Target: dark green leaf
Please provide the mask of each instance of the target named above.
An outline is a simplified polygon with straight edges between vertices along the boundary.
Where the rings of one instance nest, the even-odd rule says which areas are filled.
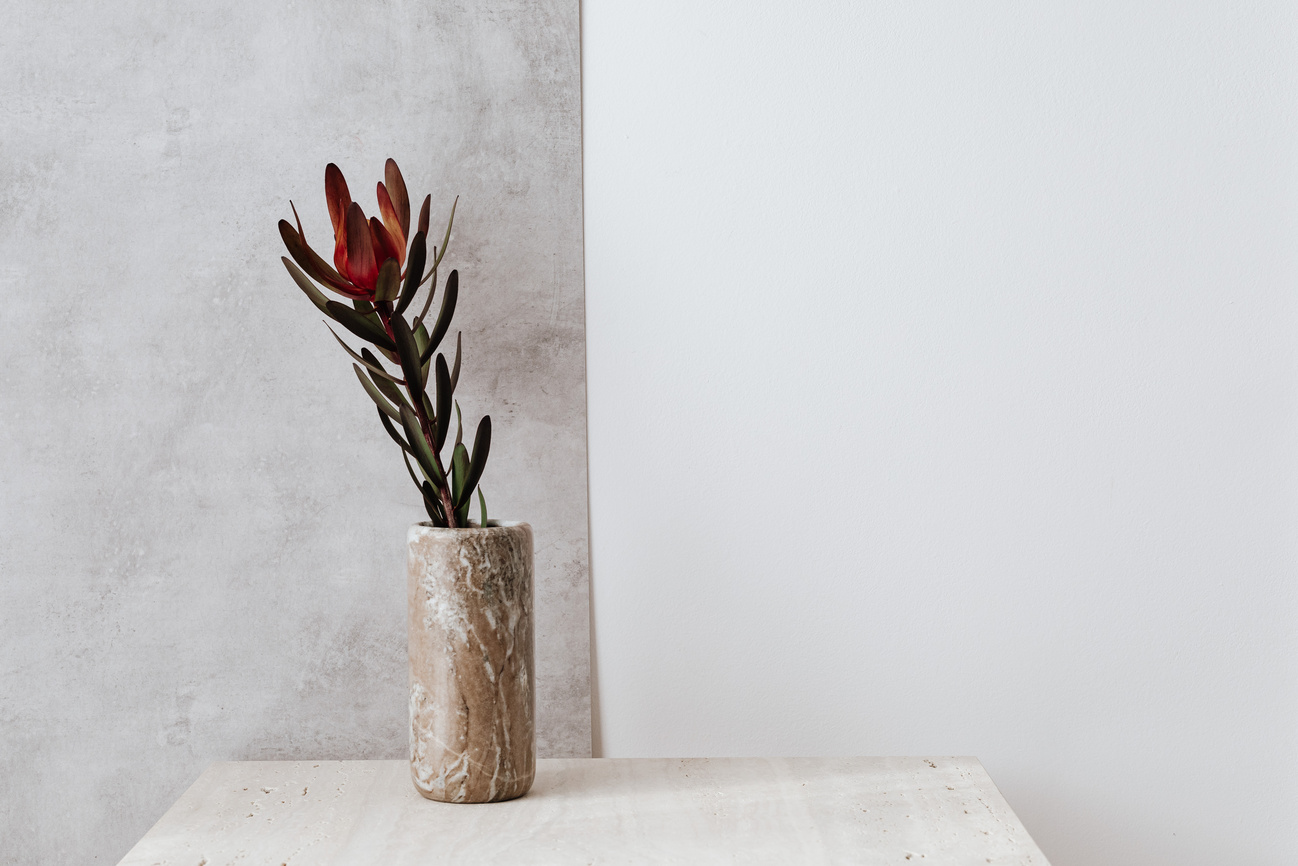
[[[376,388],[374,384],[365,374],[359,365],[354,364],[353,367],[362,385],[380,411],[392,418],[399,419],[400,415]]]
[[[449,328],[454,311],[458,294],[458,270],[453,270],[449,276],[445,287],[442,305],[438,319],[430,335],[429,344],[421,356],[421,361],[427,361],[437,347]]]
[[[457,429],[457,433],[455,441],[455,445],[458,446],[462,444],[463,438],[462,416],[458,401],[455,401],[455,406]]]
[[[354,309],[368,320],[375,327],[387,333],[383,321],[375,310],[375,308],[372,304],[364,300],[358,299],[353,301],[353,305]]]
[[[410,447],[406,441],[398,434],[394,426],[387,416],[382,410],[378,410],[379,417],[385,429],[393,440],[402,448],[403,452],[409,451]]]
[[[327,308],[329,300],[300,269],[285,257],[280,258],[295,282],[319,310],[333,318]]]
[[[462,334],[457,331],[456,351],[451,373],[451,384],[452,392],[457,387],[461,364],[461,340]]]
[[[420,480],[413,471],[409,461],[409,453],[403,449],[403,460],[408,471],[408,473],[412,481],[417,487],[421,487],[422,482]]]
[[[331,333],[345,350],[355,361],[359,362],[371,372],[391,382],[399,384],[402,382],[384,370],[375,357],[367,350],[363,350],[363,354],[358,354],[347,345],[330,327],[329,329]],[[373,363],[365,358],[364,355],[373,359]]]
[[[438,353],[435,368],[436,398],[436,422],[435,449],[440,452],[444,444],[449,428],[452,397],[449,374],[446,364],[444,355]]]
[[[422,280],[427,254],[425,233],[417,232],[413,239],[407,262],[407,275],[395,310],[397,314],[402,314],[412,301]]]
[[[435,526],[443,528],[447,528],[448,524],[444,516],[440,500],[436,497],[435,492],[431,484],[425,481],[423,489],[425,505],[427,511],[432,519]]]
[[[375,290],[375,302],[388,302],[396,300],[400,293],[400,266],[395,258],[388,258],[380,267]]]
[[[432,282],[426,297],[424,305],[420,313],[414,320],[416,329],[423,324],[436,294],[437,278],[437,269],[434,267],[429,273],[425,280],[431,278]]]
[[[479,485],[478,490],[477,489],[480,506],[480,527],[485,528],[489,525],[488,520],[488,514],[484,496]]]
[[[390,321],[404,377],[412,393],[422,392],[425,387],[422,374],[418,350],[414,336],[404,318],[400,316],[393,316]]]
[[[371,373],[370,378],[381,393],[396,406],[409,406],[408,402],[397,385],[389,376],[379,377]],[[363,348],[361,353],[363,361],[367,367],[381,366],[379,360],[367,349]]]
[[[431,196],[429,193],[426,197],[421,207],[417,228],[418,232],[422,232],[426,235],[429,229],[430,217]]]
[[[373,323],[369,318],[336,301],[327,301],[327,311],[332,317],[356,336],[368,341],[379,347],[391,351],[396,349],[395,344],[382,327]]]
[[[421,480],[416,474],[410,464],[409,453],[403,450],[403,459],[409,475],[416,487],[422,490],[423,486],[426,482]]]
[[[458,505],[461,500],[465,482],[470,470],[470,461],[468,451],[462,443],[454,447],[451,463],[452,469],[452,501]]]
[[[421,360],[423,357],[423,353],[428,343],[428,332],[423,322],[420,322],[414,331],[416,345],[419,350]],[[421,368],[422,381],[426,383],[428,379],[431,361],[424,361]]]
[[[466,492],[464,498],[466,503],[471,493],[483,474],[489,453],[491,438],[491,425],[490,416],[484,416],[481,420],[475,436],[470,472],[465,487]],[[457,507],[463,503],[457,502]]]
[[[402,456],[412,480],[420,491],[428,514],[434,526],[445,527],[447,524],[443,515],[443,510],[435,489],[427,480],[421,481],[417,478],[404,454]]]
[[[443,510],[435,488],[426,480],[419,480],[410,464],[407,454],[403,452],[403,461],[412,481],[420,491],[425,504],[426,510],[434,524],[438,526],[446,526],[445,520],[442,514]]]
[[[412,446],[414,455],[426,474],[439,486],[445,485],[446,481],[438,466],[437,462],[431,449],[421,430],[418,417],[409,407],[403,406],[400,411],[400,416],[406,435],[407,440]]]
[[[458,204],[458,195],[453,204],[453,205],[445,232],[441,248],[437,255],[434,264],[435,268],[440,262],[446,251],[449,241],[456,208]]]

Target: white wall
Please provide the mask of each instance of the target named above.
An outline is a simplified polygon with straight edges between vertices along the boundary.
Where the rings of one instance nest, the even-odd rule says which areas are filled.
[[[1055,866],[1298,863],[1298,601],[1298,451],[1295,280],[1298,35],[1284,5],[1099,4],[625,3],[589,0],[582,5],[592,551],[599,741],[604,756],[802,754],[973,754],[980,757]]]

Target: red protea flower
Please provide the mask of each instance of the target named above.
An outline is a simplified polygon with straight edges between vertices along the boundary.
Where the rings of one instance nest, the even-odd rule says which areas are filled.
[[[279,230],[290,255],[305,272],[317,281],[350,298],[373,301],[380,271],[388,259],[395,259],[398,270],[405,267],[410,237],[410,204],[405,182],[395,161],[388,158],[385,167],[385,181],[377,184],[377,198],[382,219],[375,217],[367,219],[360,205],[352,201],[345,179],[337,166],[331,162],[326,168],[325,179],[326,198],[334,231],[334,267],[330,267],[307,243],[295,208],[296,229],[284,219],[279,222]],[[417,231],[427,234],[431,197],[427,197],[422,207]]]

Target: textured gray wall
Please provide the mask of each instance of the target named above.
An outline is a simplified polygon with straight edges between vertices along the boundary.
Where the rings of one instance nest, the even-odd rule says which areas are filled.
[[[536,533],[540,752],[553,757],[590,754],[578,3],[571,1],[467,4],[226,0],[204,4],[22,0],[8,4],[0,44],[0,401],[3,421],[0,486],[0,863],[114,863],[212,759],[400,757],[406,749],[403,551],[407,524],[423,519],[417,496],[343,355],[281,266],[276,222],[295,200],[310,241],[328,248],[323,165],[336,160],[369,213],[385,157],[399,160],[415,201],[432,192],[436,227],[456,194],[462,196],[447,264],[460,268],[465,358],[459,393],[469,422],[490,411],[497,430],[484,488],[494,515],[531,521]]]

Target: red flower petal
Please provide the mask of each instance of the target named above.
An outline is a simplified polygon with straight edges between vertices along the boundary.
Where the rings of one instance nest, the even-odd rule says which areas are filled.
[[[378,268],[372,237],[366,219],[360,206],[353,201],[347,210],[345,225],[345,251],[346,257],[345,274],[355,285],[372,292],[376,285]]]
[[[352,202],[346,182],[339,168],[335,164],[331,163],[326,166],[325,177],[326,197],[335,235],[336,242],[343,232],[346,216]]]
[[[279,225],[281,236],[289,253],[306,274],[316,281],[350,297],[355,297],[362,294],[357,288],[346,281],[306,244],[300,234],[285,220],[280,220]]]
[[[380,264],[390,258],[398,259],[399,264],[401,259],[401,251],[390,234],[385,225],[376,218],[371,218],[369,224],[375,259]]]
[[[407,188],[399,168],[393,159],[388,158],[385,165],[385,177],[386,187],[401,229],[400,237],[405,238],[410,235],[410,206]]]
[[[347,240],[346,221],[344,217],[343,223],[335,236],[334,265],[338,272],[345,277],[349,273],[347,262]]]
[[[294,215],[298,234],[298,235],[305,244],[305,235],[300,220],[299,216],[292,201],[290,199],[290,206]]]
[[[384,226],[397,251],[396,257],[400,266],[404,264],[406,241],[405,235],[387,189],[381,181],[377,186],[377,195]]]

